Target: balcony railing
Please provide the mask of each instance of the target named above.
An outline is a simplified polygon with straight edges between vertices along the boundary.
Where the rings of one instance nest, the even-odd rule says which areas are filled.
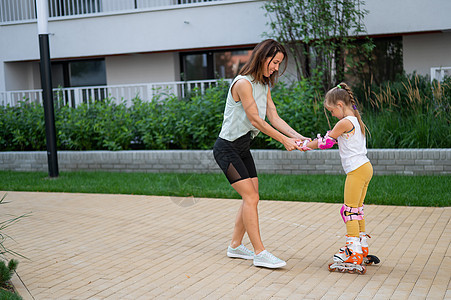
[[[435,79],[440,82],[444,80],[446,76],[451,76],[451,67],[432,67],[431,70],[431,81],[433,81]]]
[[[49,19],[65,17],[67,18],[98,14],[108,14],[112,13],[137,11],[184,7],[195,5],[208,5],[220,1],[237,1],[235,0],[48,0],[49,6]],[[35,0],[0,0],[0,25],[5,24],[27,22],[36,20],[36,11]]]
[[[127,106],[131,106],[133,98],[139,98],[143,101],[163,101],[169,97],[186,98],[195,94],[204,94],[207,89],[217,85],[220,80],[202,80],[198,81],[184,81],[136,84],[87,87],[63,88],[57,88],[53,89],[53,97],[55,105],[68,105],[72,107],[76,107],[82,103],[90,103],[93,101],[100,101],[108,98],[117,103],[125,102]],[[5,106],[17,106],[23,103],[38,103],[42,104],[42,90],[22,90],[20,91],[0,91],[0,105]],[[229,84],[231,79],[221,79]]]

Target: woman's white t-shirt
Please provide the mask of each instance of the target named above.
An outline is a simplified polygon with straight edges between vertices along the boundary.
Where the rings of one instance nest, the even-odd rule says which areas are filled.
[[[237,102],[233,99],[231,90],[233,86],[238,80],[243,79],[248,80],[251,84],[253,97],[257,105],[259,117],[264,120],[266,116],[266,112],[268,89],[268,85],[264,85],[253,81],[253,77],[249,75],[244,76],[238,75],[231,84],[229,89],[224,112],[224,117],[222,127],[219,136],[221,138],[232,142],[233,141],[246,134],[250,131],[251,133],[251,137],[254,138],[260,131],[252,125],[246,114],[241,101]]]

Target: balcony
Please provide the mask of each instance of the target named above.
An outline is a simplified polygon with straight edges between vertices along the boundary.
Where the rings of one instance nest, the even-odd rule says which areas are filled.
[[[89,103],[92,101],[100,101],[107,98],[117,103],[124,103],[128,106],[132,105],[132,99],[139,97],[142,101],[162,101],[172,96],[181,99],[186,98],[195,94],[204,94],[207,89],[217,85],[220,80],[200,80],[198,81],[183,81],[167,82],[103,86],[64,88],[57,88],[53,89],[53,97],[56,105],[67,105],[72,107],[76,107],[83,103]],[[19,106],[22,102],[43,104],[42,89],[34,90],[6,91],[0,91],[0,106]],[[231,79],[221,79],[224,81],[230,83]]]
[[[59,19],[76,18],[90,16],[108,15],[120,13],[127,13],[178,8],[198,6],[213,5],[219,2],[225,3],[248,2],[244,0],[239,1],[235,0],[48,0],[49,6],[49,19]],[[36,9],[35,0],[2,0],[0,3],[0,25],[14,24],[21,23],[32,22],[36,20]]]

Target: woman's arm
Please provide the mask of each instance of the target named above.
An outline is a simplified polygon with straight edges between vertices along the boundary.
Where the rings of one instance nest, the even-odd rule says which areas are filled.
[[[293,129],[278,115],[276,107],[272,99],[271,95],[270,90],[268,90],[267,103],[267,110],[266,114],[272,126],[274,127],[286,135],[292,138],[294,138],[302,141],[306,139],[306,138],[297,132]]]
[[[283,134],[275,129],[269,124],[259,116],[257,106],[252,94],[252,88],[251,84],[247,80],[241,79],[236,82],[232,88],[232,95],[235,101],[241,101],[246,114],[252,125],[263,133],[269,136],[282,143],[289,152],[296,149],[300,150],[300,147],[296,143],[296,139],[287,137]]]

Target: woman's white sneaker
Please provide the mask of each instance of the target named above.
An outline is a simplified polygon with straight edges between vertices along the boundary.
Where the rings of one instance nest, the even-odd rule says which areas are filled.
[[[254,252],[250,250],[243,245],[242,244],[236,248],[232,248],[231,246],[228,247],[227,254],[228,257],[236,258],[249,259],[254,259]]]
[[[266,250],[265,250],[260,253],[259,254],[254,256],[253,264],[256,266],[270,268],[278,268],[282,267],[286,265],[286,262],[276,257],[272,254]]]

